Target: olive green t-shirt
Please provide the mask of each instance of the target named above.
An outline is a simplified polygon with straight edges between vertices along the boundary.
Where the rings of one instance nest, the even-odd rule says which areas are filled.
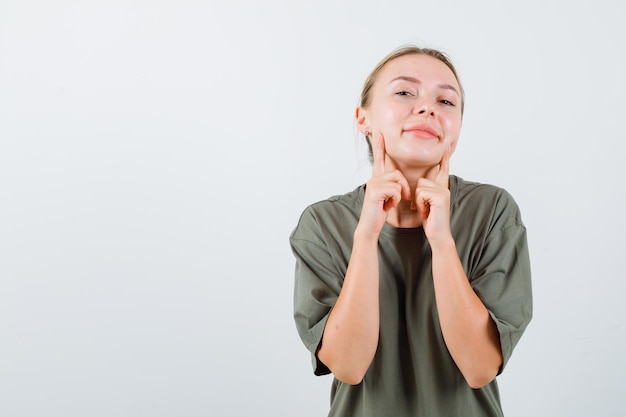
[[[481,389],[472,389],[467,383],[447,350],[440,328],[432,279],[430,246],[422,228],[401,229],[385,224],[379,238],[380,325],[379,342],[374,358],[360,385],[349,385],[333,379],[329,416],[416,417],[502,416],[498,387],[495,380]],[[499,332],[504,367],[532,316],[531,276],[526,234],[517,204],[505,190],[494,186],[469,182],[455,176],[450,176],[451,209],[450,216],[451,229],[462,264],[473,289],[490,312]],[[294,302],[294,317],[300,337],[312,355],[315,375],[329,374],[329,370],[316,356],[330,311],[339,295],[350,258],[354,232],[360,215],[365,189],[363,185],[351,192],[316,203],[306,208],[289,240],[296,259]]]

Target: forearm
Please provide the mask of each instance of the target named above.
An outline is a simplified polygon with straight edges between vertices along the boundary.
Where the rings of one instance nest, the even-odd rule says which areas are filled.
[[[379,274],[377,237],[359,235],[357,230],[351,256],[342,288],[336,303],[332,310],[325,328],[321,346],[318,352],[318,357],[333,373],[337,379],[350,384],[359,384],[369,367],[377,349],[379,332]]]
[[[474,388],[479,388],[492,381],[495,377],[502,363],[502,355],[497,328],[485,306],[471,287],[458,255],[454,241],[450,238],[447,242],[432,246],[432,266],[435,294],[440,323],[444,339],[449,352],[470,386]]]

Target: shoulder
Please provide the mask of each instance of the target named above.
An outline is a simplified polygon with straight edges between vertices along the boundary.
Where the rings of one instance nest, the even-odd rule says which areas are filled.
[[[328,198],[314,203],[305,208],[302,213],[294,230],[291,235],[291,239],[309,239],[315,229],[318,233],[322,233],[340,228],[349,228],[351,224],[357,224],[363,202],[364,184],[355,189],[345,194],[332,196]]]
[[[452,210],[457,210],[466,214],[491,217],[491,221],[500,223],[502,227],[508,225],[515,224],[523,226],[519,207],[513,196],[505,189],[495,185],[464,180],[465,179],[455,176],[451,176],[451,204]]]
[[[472,198],[505,199],[503,200],[515,203],[513,198],[504,188],[491,184],[469,181],[457,176],[451,175],[451,188],[455,192],[455,196],[459,199]]]

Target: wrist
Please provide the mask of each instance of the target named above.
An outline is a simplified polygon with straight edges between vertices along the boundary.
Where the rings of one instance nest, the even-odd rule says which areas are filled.
[[[448,236],[435,239],[429,239],[430,248],[433,253],[438,252],[452,252],[457,253],[456,244],[452,236],[448,234]]]
[[[364,228],[357,226],[353,236],[354,240],[354,244],[378,244],[378,240],[380,233],[380,231],[367,230]]]

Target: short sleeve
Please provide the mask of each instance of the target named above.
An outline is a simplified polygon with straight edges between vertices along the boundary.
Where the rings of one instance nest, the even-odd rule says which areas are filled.
[[[307,349],[311,352],[315,375],[322,375],[329,374],[330,370],[317,358],[317,352],[321,343],[324,330],[329,314],[339,295],[343,281],[343,276],[337,267],[322,237],[318,226],[313,215],[305,211],[290,238],[291,247],[296,260],[295,269],[294,298],[294,318],[299,335]]]
[[[484,244],[479,261],[470,278],[471,284],[474,290],[485,305],[497,327],[499,333],[503,360],[499,373],[503,370],[532,317],[532,301],[531,272],[526,230],[520,216],[518,207],[511,197],[505,193],[499,201],[494,218],[493,226]]]

